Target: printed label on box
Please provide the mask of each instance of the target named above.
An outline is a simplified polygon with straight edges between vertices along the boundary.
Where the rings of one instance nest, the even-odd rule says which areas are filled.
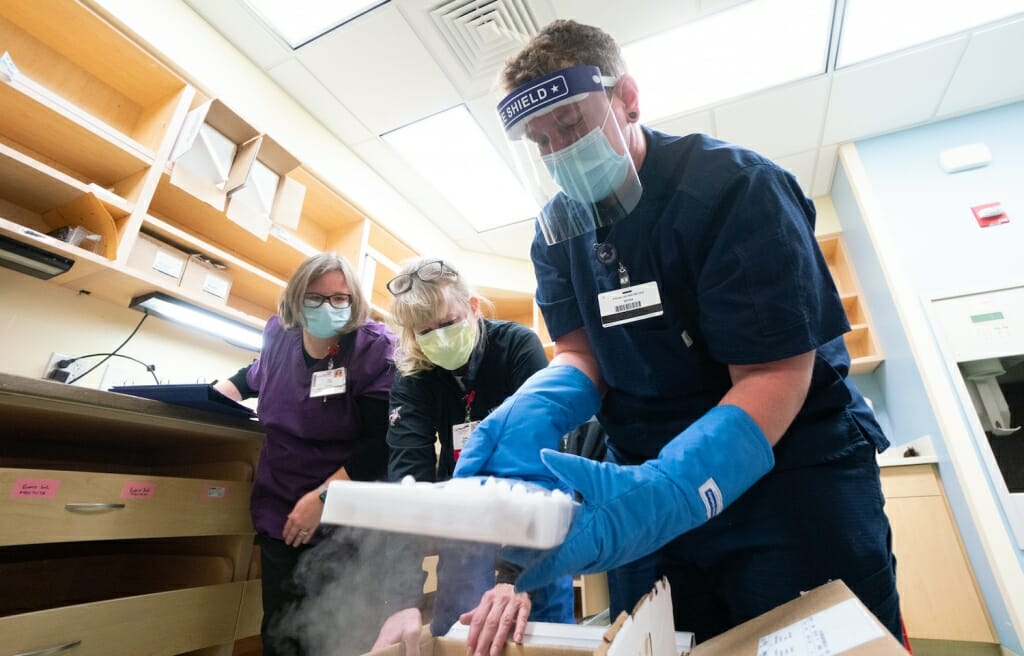
[[[181,277],[184,265],[184,261],[177,257],[163,251],[158,251],[153,261],[152,268],[171,277],[178,279]]]
[[[127,481],[123,487],[120,496],[122,498],[150,498],[154,496],[156,484],[151,482],[139,481]]]
[[[884,636],[882,630],[868,615],[856,599],[849,599],[761,638],[758,644],[758,656],[830,656],[843,653],[859,645]]]
[[[227,298],[229,287],[229,283],[224,277],[214,274],[206,274],[202,287],[202,291],[223,299]]]
[[[224,486],[212,485],[206,485],[203,489],[203,497],[209,499],[222,499],[226,497],[228,489]]]
[[[43,479],[24,478],[16,480],[11,492],[10,497],[15,499],[38,498],[51,498],[55,496],[60,483],[60,479]]]

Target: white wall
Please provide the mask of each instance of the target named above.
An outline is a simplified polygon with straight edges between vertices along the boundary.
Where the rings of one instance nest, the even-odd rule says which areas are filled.
[[[110,352],[124,340],[144,315],[140,312],[0,267],[0,305],[3,309],[0,321],[0,371],[35,378],[43,377],[45,365],[53,351],[73,356]],[[161,382],[182,383],[210,382],[214,379],[227,377],[251,361],[255,354],[198,332],[150,315],[135,335],[120,352],[156,366],[155,373]],[[154,383],[153,379],[141,365],[117,358],[107,362],[133,378],[133,384]],[[97,388],[107,363],[77,384]]]

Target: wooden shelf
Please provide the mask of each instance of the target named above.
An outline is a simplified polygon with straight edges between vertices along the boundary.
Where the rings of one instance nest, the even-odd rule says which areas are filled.
[[[165,173],[161,178],[150,206],[150,215],[183,232],[190,234],[198,240],[234,257],[251,263],[275,277],[286,280],[308,256],[298,249],[278,239],[270,238],[264,241],[227,218],[224,212],[206,203],[171,183]],[[310,244],[317,248],[322,248],[322,244]]]
[[[854,375],[871,373],[884,359],[852,264],[839,234],[818,237],[818,243],[839,294],[851,328],[843,337],[851,359],[850,373]]]
[[[5,117],[0,126],[0,135],[65,166],[88,181],[110,186],[147,168],[153,163],[153,153],[109,126],[67,104],[55,101],[54,97],[40,93],[38,89],[22,83],[0,81],[0,113]]]

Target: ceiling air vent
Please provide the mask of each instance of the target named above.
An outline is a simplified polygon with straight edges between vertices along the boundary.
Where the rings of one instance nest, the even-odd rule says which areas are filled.
[[[452,53],[464,68],[471,79],[493,75],[507,58],[519,50],[538,30],[537,22],[526,0],[450,0],[436,4],[430,11],[431,17]]]

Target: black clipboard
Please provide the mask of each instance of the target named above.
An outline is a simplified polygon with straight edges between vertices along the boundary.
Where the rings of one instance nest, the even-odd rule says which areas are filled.
[[[243,418],[254,418],[257,414],[249,408],[240,404],[224,395],[209,384],[168,384],[164,385],[140,385],[111,387],[108,391],[159,401],[170,404],[198,409]]]

